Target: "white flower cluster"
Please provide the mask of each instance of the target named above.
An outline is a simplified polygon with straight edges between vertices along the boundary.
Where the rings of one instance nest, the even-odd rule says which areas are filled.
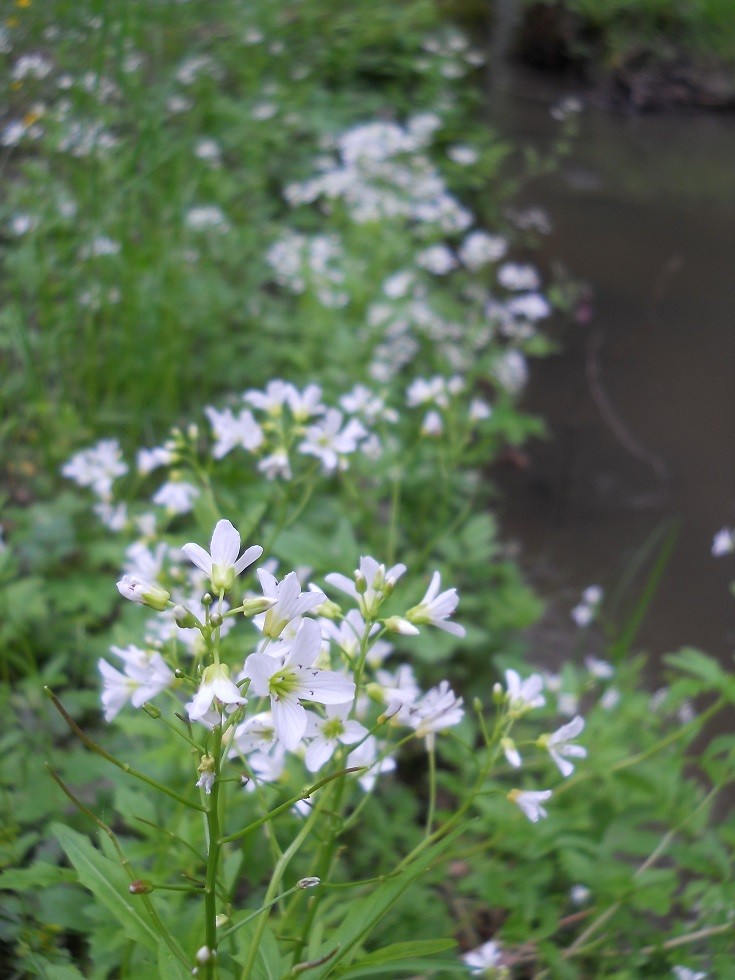
[[[349,302],[350,294],[344,287],[347,276],[345,269],[346,260],[340,240],[335,234],[309,236],[303,235],[289,229],[266,252],[266,262],[274,269],[276,282],[297,294],[303,293],[308,285],[315,293],[320,303],[327,308],[341,308]]]
[[[396,726],[410,729],[432,749],[436,734],[462,721],[462,699],[456,696],[446,681],[422,694],[408,664],[387,672],[383,666],[393,649],[382,637],[388,630],[416,636],[424,626],[435,626],[461,638],[465,630],[451,619],[459,600],[455,589],[440,591],[440,573],[435,573],[423,600],[401,615],[384,615],[383,604],[390,599],[406,566],[385,567],[369,556],[363,557],[353,579],[338,573],[326,575],[326,582],[356,603],[346,614],[313,584],[304,592],[295,571],[279,579],[262,567],[258,572],[262,595],[245,593],[239,605],[231,609],[223,597],[235,591],[237,578],[263,554],[259,545],[240,552],[240,535],[228,520],[220,520],[213,531],[209,552],[195,542],[184,545],[182,553],[196,568],[187,574],[178,555],[162,544],[154,552],[139,543],[129,550],[126,572],[117,587],[124,597],[155,610],[163,625],[145,646],[113,647],[110,651],[124,662],[123,672],[100,660],[105,716],[109,722],[129,700],[137,708],[167,689],[192,694],[185,707],[190,720],[210,728],[220,724],[227,733],[230,757],[243,759],[254,783],[278,779],[290,754],[300,756],[309,772],[319,771],[342,746],[345,765],[361,767],[360,783],[370,790],[378,774],[393,769],[390,733]],[[262,637],[253,652],[237,666],[224,663],[220,639],[242,614],[252,618]],[[178,633],[198,634],[197,642],[183,642],[193,660],[185,672],[174,652],[179,637],[163,641],[173,622]],[[214,780],[214,767],[202,760],[198,785],[210,793]],[[168,578],[184,582],[192,594],[187,598],[180,586],[171,585],[171,592],[161,584],[169,558],[174,560]],[[131,567],[152,577],[148,580]]]
[[[501,739],[501,746],[508,764],[514,768],[521,768],[522,760],[516,744],[510,736],[510,731],[515,721],[537,708],[543,707],[546,702],[543,692],[545,679],[539,674],[533,674],[524,680],[515,670],[509,669],[505,671],[505,692],[497,685],[497,697],[505,707],[504,724],[504,733]],[[552,733],[539,736],[534,743],[537,747],[547,752],[565,779],[573,773],[574,765],[569,759],[584,758],[587,754],[586,748],[573,743],[583,730],[586,722],[578,715]],[[551,790],[528,790],[512,789],[508,795],[508,799],[518,805],[526,817],[534,823],[548,815],[543,805],[553,795]]]
[[[354,221],[360,224],[397,219],[435,227],[448,234],[462,231],[472,223],[473,217],[448,190],[440,173],[424,152],[441,123],[439,116],[427,113],[411,117],[404,127],[394,122],[372,121],[352,128],[336,138],[336,157],[323,162],[322,172],[306,181],[289,185],[285,190],[285,197],[292,206],[314,203],[318,200],[341,201]]]

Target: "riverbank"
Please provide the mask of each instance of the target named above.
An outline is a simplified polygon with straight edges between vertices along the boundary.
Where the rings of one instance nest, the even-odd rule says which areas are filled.
[[[735,107],[735,8],[716,10],[713,3],[689,7],[644,3],[622,5],[564,0],[555,3],[529,2],[518,11],[518,26],[513,47],[514,55],[524,64],[570,78],[587,86],[592,100],[609,108],[637,111],[655,111],[671,109],[732,111]]]

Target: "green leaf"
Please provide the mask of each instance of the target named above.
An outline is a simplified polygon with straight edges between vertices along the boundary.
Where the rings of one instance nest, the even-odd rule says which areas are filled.
[[[45,888],[62,883],[76,883],[77,877],[73,870],[42,862],[38,862],[27,868],[6,870],[0,874],[0,890],[7,890],[21,892],[32,891],[41,888]]]
[[[84,836],[60,824],[54,824],[51,829],[78,874],[80,883],[90,890],[98,901],[109,909],[122,926],[128,938],[154,952],[158,951],[160,938],[153,926],[143,918],[134,906],[129,891],[129,879],[122,868],[99,853]]]
[[[185,966],[165,943],[159,939],[158,956],[158,966],[159,976],[168,980],[191,980],[191,969]]]
[[[393,969],[400,960],[411,960],[399,968],[411,971],[422,970],[431,965],[431,960],[421,960],[422,957],[430,957],[455,947],[457,943],[452,939],[439,939],[435,940],[419,940],[395,943],[362,957],[344,971],[337,974],[340,978],[374,975],[389,968]],[[465,966],[462,971],[466,973]],[[439,969],[439,965],[434,966]]]
[[[456,838],[464,832],[471,821],[466,821],[458,826],[446,837],[419,855],[403,873],[387,880],[373,889],[366,895],[351,902],[347,913],[341,925],[326,937],[321,949],[317,952],[310,950],[309,959],[314,960],[326,956],[336,949],[336,953],[322,967],[310,972],[312,980],[330,975],[338,963],[350,955],[356,946],[362,942],[403,893],[438,860]]]
[[[253,968],[249,976],[250,980],[280,980],[285,970],[278,947],[277,941],[271,929],[267,926],[264,930],[258,947],[258,951]],[[257,925],[257,919],[244,926],[238,932],[238,953],[233,957],[240,965],[245,965]]]

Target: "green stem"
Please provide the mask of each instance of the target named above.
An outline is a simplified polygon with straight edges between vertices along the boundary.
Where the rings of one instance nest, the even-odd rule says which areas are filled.
[[[86,747],[123,771],[146,783],[162,793],[190,808],[205,812],[207,807],[196,803],[182,796],[150,777],[132,768],[129,764],[121,762],[92,740],[75,722],[49,687],[45,686],[44,691],[72,730]]]
[[[47,764],[45,765],[54,780],[68,798],[108,836],[119,858],[123,868],[132,882],[138,880],[115,835],[111,828],[79,800],[53,769]],[[180,948],[160,918],[148,894],[143,894],[139,896],[157,931],[173,954],[189,969],[190,964]]]
[[[435,749],[433,741],[428,750],[429,788],[429,802],[425,829],[425,833],[428,838],[431,834],[431,829],[433,824],[436,798],[436,766]]]
[[[323,778],[301,793],[292,797],[254,821],[239,831],[219,838],[219,845],[241,839],[256,829],[282,813],[290,809],[298,802],[309,799],[317,790],[335,779],[353,772],[363,772],[365,767],[357,766],[347,768]]]
[[[215,952],[217,944],[216,927],[216,902],[217,898],[216,887],[218,868],[222,845],[220,841],[219,796],[220,753],[222,738],[222,727],[218,725],[213,729],[213,739],[212,756],[215,761],[215,773],[208,806],[206,811],[208,846],[205,891],[205,942],[210,951]],[[206,977],[211,980],[214,967],[213,955],[206,963]]]
[[[309,817],[300,831],[278,861],[274,869],[257,924],[241,976],[241,980],[250,980],[263,934],[268,920],[267,912],[276,900],[276,895],[282,879],[290,862],[312,831],[313,825],[320,815],[318,807]]]

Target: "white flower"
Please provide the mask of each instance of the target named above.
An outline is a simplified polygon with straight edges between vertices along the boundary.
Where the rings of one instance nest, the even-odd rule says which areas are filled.
[[[527,382],[529,373],[527,363],[523,353],[514,349],[505,351],[497,358],[492,367],[492,373],[497,383],[504,389],[513,395],[521,391]]]
[[[252,752],[267,753],[276,743],[277,738],[272,715],[270,711],[265,711],[252,716],[235,728],[234,739],[237,748],[230,751],[230,756],[236,755],[238,750],[246,755]]]
[[[117,584],[118,591],[125,598],[136,603],[161,611],[166,608],[170,599],[170,594],[159,585],[149,582],[134,575],[125,574]]]
[[[343,415],[338,409],[329,408],[321,421],[305,428],[305,439],[297,446],[301,453],[315,456],[321,460],[324,470],[329,473],[338,468],[346,468],[345,456],[355,451],[360,440],[366,436],[367,432],[363,425],[356,419],[349,419],[342,429]]]
[[[735,551],[735,529],[724,527],[714,536],[711,548],[711,554],[716,557],[722,556]]]
[[[533,266],[527,264],[507,263],[498,269],[497,277],[499,284],[510,290],[517,291],[538,289],[540,285],[540,278],[538,272]]]
[[[264,392],[249,390],[242,396],[246,402],[274,417],[278,417],[281,413],[283,408],[296,391],[293,385],[278,379],[275,379],[269,382]]]
[[[333,642],[346,656],[351,662],[360,654],[360,643],[365,631],[365,623],[359,611],[355,609],[350,609],[338,625],[330,619],[321,619],[320,624],[324,639]],[[393,649],[391,644],[383,640],[377,640],[368,647],[366,662],[374,667],[378,666],[389,656]],[[374,623],[370,631],[370,637],[380,631],[380,624]]]
[[[61,473],[79,485],[89,487],[98,496],[104,499],[109,498],[114,480],[128,472],[128,467],[123,461],[119,443],[115,440],[102,440],[94,446],[75,454],[62,468]]]
[[[458,251],[459,258],[468,269],[475,271],[486,264],[500,260],[507,252],[507,242],[505,238],[482,231],[473,231],[465,238]]]
[[[288,454],[285,448],[276,449],[272,454],[262,458],[258,463],[257,467],[258,471],[263,473],[268,479],[272,480],[279,476],[283,477],[286,480],[290,480],[292,476]]]
[[[310,384],[301,392],[294,387],[290,388],[286,396],[289,407],[296,421],[303,422],[317,415],[321,415],[326,411],[325,407],[321,402],[322,389],[317,384]]]
[[[93,505],[93,511],[104,525],[114,532],[118,532],[124,530],[127,525],[128,519],[127,505],[123,502],[115,505],[106,500],[101,500]]]
[[[140,706],[145,702],[150,700],[174,682],[174,675],[158,652],[145,650],[132,645],[125,648],[113,646],[110,651],[124,661],[124,674],[102,659],[98,660],[98,666],[103,678],[102,704],[105,709],[105,720],[110,722],[129,699],[135,708]]]
[[[581,884],[576,884],[570,890],[569,897],[572,904],[579,906],[587,903],[591,897],[591,890],[587,887]]]
[[[511,316],[520,320],[527,320],[533,322],[548,317],[552,311],[550,304],[542,295],[536,292],[528,292],[509,300],[506,305],[506,310]]]
[[[546,749],[564,777],[568,777],[574,771],[574,765],[567,759],[587,757],[587,750],[582,746],[571,744],[572,739],[576,738],[584,729],[585,723],[581,716],[577,715],[569,722],[550,735],[543,735],[538,739],[536,744],[540,747]]]
[[[230,678],[229,666],[221,664],[210,664],[203,672],[200,687],[193,699],[186,707],[191,721],[203,721],[212,706],[215,699],[223,704],[244,705],[247,701]]]
[[[477,150],[470,146],[462,144],[455,144],[447,148],[447,156],[454,162],[462,166],[470,166],[477,162],[479,158],[479,154]]]
[[[673,975],[676,977],[676,980],[706,980],[707,976],[706,972],[695,971],[683,966],[674,966],[672,970]]]
[[[370,736],[348,755],[346,762],[347,767],[366,767],[367,771],[358,776],[358,782],[365,792],[370,792],[373,788],[378,775],[384,773],[396,770],[396,761],[390,756],[385,756],[379,759],[379,748],[378,743],[374,736]]]
[[[599,679],[610,679],[614,674],[614,667],[608,662],[595,657],[590,654],[584,658],[584,665],[592,676]]]
[[[434,437],[442,434],[444,426],[442,418],[438,411],[431,409],[426,415],[423,420],[421,427],[421,434]]]
[[[591,624],[594,618],[594,609],[590,606],[581,602],[571,610],[571,616],[579,628],[584,628]]]
[[[188,227],[193,230],[198,231],[213,229],[223,232],[228,230],[229,226],[228,222],[222,210],[217,206],[213,205],[190,208],[186,215],[185,220]]]
[[[446,245],[438,244],[425,249],[416,256],[416,261],[418,265],[434,275],[442,276],[452,271],[457,266],[457,262],[451,250]]]
[[[410,724],[409,715],[410,708],[420,697],[421,692],[411,666],[406,663],[398,667],[394,673],[381,669],[377,669],[375,677],[378,688],[377,695],[388,705],[394,705],[400,703],[401,708],[397,715],[398,722],[405,724]]]
[[[211,455],[216,459],[221,459],[234,448],[239,446],[249,451],[257,449],[262,443],[264,438],[263,433],[250,411],[246,409],[236,416],[229,408],[219,411],[209,405],[203,409],[210,422],[216,442]]]
[[[617,706],[620,701],[621,697],[620,691],[614,687],[610,687],[605,692],[600,699],[599,704],[605,710],[612,710]]]
[[[164,446],[161,446],[150,449],[142,449],[137,452],[136,463],[138,473],[142,475],[146,475],[161,466],[170,465],[174,459],[174,454],[171,448]]]
[[[501,747],[508,763],[515,768],[519,768],[522,764],[522,760],[515,744],[513,740],[508,737],[501,738]]]
[[[367,729],[357,721],[348,719],[351,708],[351,701],[343,704],[329,705],[325,708],[326,718],[309,713],[305,736],[311,739],[305,754],[305,763],[310,772],[316,772],[331,758],[339,743],[350,745],[357,743],[369,734]]]
[[[465,628],[455,622],[447,622],[447,618],[454,613],[458,602],[458,596],[455,588],[439,593],[441,583],[440,574],[437,570],[433,575],[429,586],[425,595],[419,604],[408,610],[405,617],[408,621],[418,625],[429,624],[459,637],[465,636]]]
[[[533,674],[525,680],[521,679],[519,674],[514,670],[508,669],[505,673],[509,711],[511,715],[521,715],[534,708],[543,706],[546,700],[541,693],[544,684],[543,677],[539,674]]]
[[[427,749],[433,746],[434,734],[459,723],[464,716],[463,699],[457,697],[449,686],[448,681],[441,681],[439,685],[431,689],[419,700],[410,707],[408,715],[408,724],[415,729],[416,737],[426,736]]]
[[[406,566],[399,563],[387,570],[373,558],[369,556],[361,556],[359,569],[355,573],[355,579],[351,580],[339,573],[331,573],[325,576],[325,580],[331,585],[349,595],[358,602],[359,608],[363,617],[372,619],[385,596],[391,593],[397,580],[406,570]],[[356,584],[358,580],[362,585],[359,593]]]
[[[165,483],[160,487],[152,498],[152,502],[163,507],[171,514],[184,514],[192,510],[194,501],[199,495],[200,491],[195,485],[182,481],[170,481]]]
[[[475,397],[470,404],[468,414],[470,421],[475,422],[483,421],[492,415],[492,408],[483,400]]]
[[[518,805],[525,815],[530,821],[535,823],[540,819],[548,816],[547,812],[541,804],[547,800],[552,796],[552,791],[523,791],[515,789],[508,792],[508,799]]]
[[[259,653],[250,654],[245,663],[244,674],[251,679],[251,689],[256,695],[270,697],[274,727],[279,739],[287,749],[293,751],[302,739],[307,727],[308,715],[301,703],[301,698],[324,704],[342,704],[354,699],[355,683],[335,671],[323,671],[312,667],[321,650],[321,633],[317,623],[306,619],[301,625],[283,663],[265,654]]]
[[[257,573],[264,595],[268,598],[275,600],[273,605],[263,614],[254,618],[254,622],[269,639],[280,638],[285,628],[293,621],[298,619],[306,612],[326,601],[326,594],[313,590],[302,592],[298,577],[294,571],[287,574],[281,582],[265,569],[259,569]]]
[[[228,591],[233,588],[235,577],[262,555],[263,549],[257,545],[249,547],[238,559],[240,544],[240,535],[230,521],[222,519],[218,522],[212,535],[209,554],[197,543],[186,543],[181,550],[191,562],[204,572],[210,579],[214,592]]]
[[[481,946],[463,955],[462,960],[470,969],[471,974],[476,975],[482,975],[487,971],[502,965],[501,950],[498,943],[492,941],[488,941]]]

